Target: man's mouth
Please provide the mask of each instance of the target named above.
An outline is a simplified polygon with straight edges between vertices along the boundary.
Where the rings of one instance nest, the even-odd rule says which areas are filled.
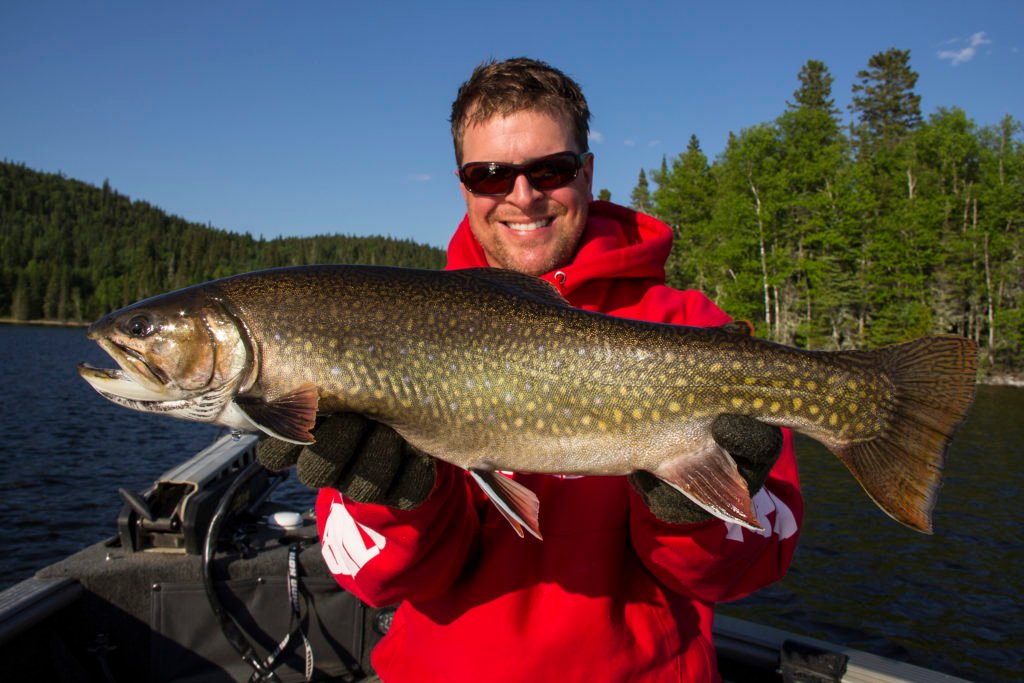
[[[526,232],[534,231],[549,227],[553,222],[553,217],[546,217],[530,221],[502,221],[503,225],[513,231]]]

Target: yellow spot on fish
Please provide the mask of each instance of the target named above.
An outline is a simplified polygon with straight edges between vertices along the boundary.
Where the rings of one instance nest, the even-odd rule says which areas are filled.
[[[603,421],[598,421],[597,425],[599,430],[605,433],[608,429],[607,424]]]
[[[756,384],[757,380],[757,378],[752,377],[748,377],[744,379],[744,383],[749,386]]]
[[[643,413],[641,409],[637,408],[632,411],[632,417],[636,420],[641,420],[643,416]]]
[[[764,405],[764,400],[760,398],[755,398],[752,403],[753,407],[756,409],[761,409]]]
[[[781,409],[781,405],[780,402],[776,401],[771,404],[769,408],[772,413],[777,412]]]
[[[744,402],[743,399],[739,398],[734,398],[730,401],[733,407],[738,409],[742,407]]]
[[[621,423],[623,419],[623,414],[621,410],[615,409],[613,412],[613,416],[616,423]]]
[[[693,393],[689,393],[687,397],[687,403],[692,406],[695,402],[695,396]]]
[[[313,346],[312,342],[307,340],[304,344],[303,348],[305,352],[309,353],[313,350]]]
[[[820,407],[816,405],[813,405],[809,406],[809,411],[811,415],[817,415],[820,411]]]
[[[653,420],[657,421],[661,419],[661,415],[660,411],[656,410],[654,410],[651,416]]]
[[[545,423],[543,419],[538,419],[536,422],[535,426],[537,430],[543,430]]]
[[[533,401],[528,401],[526,405],[526,409],[531,412],[535,410],[536,408],[536,403]]]
[[[581,419],[581,423],[585,426],[590,426],[592,422],[592,420],[591,416],[587,415]]]
[[[680,403],[673,401],[669,403],[668,408],[670,412],[676,413],[680,412],[681,408]]]
[[[524,424],[524,419],[520,417],[515,419],[513,425],[517,428],[521,428]]]
[[[720,363],[714,363],[709,367],[709,371],[713,373],[716,372],[720,371],[722,368],[722,364]]]
[[[858,405],[853,403],[849,403],[847,407],[849,411],[852,415],[856,413],[858,409]]]
[[[737,361],[733,361],[731,365],[732,369],[735,370],[739,370],[743,367],[741,362]]]
[[[793,381],[793,386],[798,389],[801,385],[801,379],[799,378],[794,378]]]
[[[806,387],[808,390],[813,391],[817,389],[817,384],[816,382],[812,380],[807,382]]]
[[[831,413],[829,417],[829,424],[834,427],[838,424],[838,415],[835,413]]]

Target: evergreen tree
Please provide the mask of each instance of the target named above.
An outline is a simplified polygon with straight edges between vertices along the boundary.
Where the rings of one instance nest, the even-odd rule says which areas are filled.
[[[797,298],[794,310],[780,309],[778,325],[779,334],[812,348],[837,348],[852,341],[851,316],[845,301],[854,296],[855,262],[850,259],[854,242],[851,222],[848,218],[851,198],[844,180],[848,148],[843,137],[831,92],[832,76],[823,62],[811,60],[803,66],[798,76],[800,85],[787,109],[776,122],[780,137],[780,171],[788,200],[780,214],[782,242],[788,252],[788,267],[781,263],[787,289]]]
[[[709,228],[713,196],[709,165],[696,136],[691,135],[686,151],[673,160],[671,168],[663,158],[662,168],[655,176],[658,186],[653,195],[653,212],[672,227],[675,239],[673,251],[666,266],[668,281],[675,286],[703,288],[707,283],[705,270],[710,243]]]
[[[854,128],[855,138],[862,154],[870,154],[879,149],[892,150],[921,122],[920,97],[914,91],[919,75],[910,68],[910,51],[891,48],[884,52],[873,55],[869,60],[867,69],[857,73],[859,83],[853,85],[853,97],[851,109],[860,119]]]
[[[808,60],[801,69],[798,75],[800,86],[794,93],[795,103],[787,103],[789,110],[818,111],[824,112],[834,118],[839,114],[835,108],[831,90],[833,79],[827,67],[823,62],[816,60]]]
[[[650,213],[652,209],[652,199],[646,174],[644,170],[640,169],[637,184],[631,194],[631,207],[635,210],[644,213]]]

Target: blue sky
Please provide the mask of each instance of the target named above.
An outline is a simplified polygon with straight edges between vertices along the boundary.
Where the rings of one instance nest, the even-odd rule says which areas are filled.
[[[797,73],[809,58],[825,62],[833,76],[835,102],[845,111],[856,76],[872,55],[892,47],[910,50],[925,115],[940,107],[959,106],[980,126],[996,124],[1006,113],[1024,121],[1024,1],[755,2],[440,2],[57,2],[8,2],[0,6],[0,158],[100,185],[106,178],[118,191],[190,220],[252,235],[383,234],[443,246],[464,211],[457,184],[447,118],[457,87],[481,60],[525,55],[546,60],[579,80],[591,106],[596,189],[607,188],[618,202],[627,203],[639,172],[683,151],[692,133],[711,157],[721,151],[729,133],[777,118],[797,87]]]

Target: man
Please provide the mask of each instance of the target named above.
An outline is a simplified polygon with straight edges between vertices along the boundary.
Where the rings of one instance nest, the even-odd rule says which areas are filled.
[[[390,631],[374,652],[373,663],[383,681],[704,681],[718,678],[711,634],[714,603],[743,596],[783,576],[795,547],[802,504],[789,434],[747,418],[726,415],[715,422],[713,436],[733,456],[748,483],[766,531],[758,534],[712,517],[652,475],[576,478],[515,474],[541,500],[543,541],[518,537],[463,471],[414,450],[391,430],[353,415],[327,419],[316,431],[317,444],[300,452],[264,448],[260,459],[275,470],[297,462],[301,480],[322,487],[316,504],[324,557],[340,584],[374,606],[401,603]],[[730,319],[701,293],[669,289],[664,283],[664,264],[671,246],[671,229],[655,219],[606,202],[592,202],[594,158],[587,149],[589,110],[577,83],[540,61],[516,59],[479,66],[457,94],[451,120],[460,184],[468,210],[448,249],[448,268],[495,266],[538,276],[553,284],[575,306],[623,317],[688,325],[721,325]]]

